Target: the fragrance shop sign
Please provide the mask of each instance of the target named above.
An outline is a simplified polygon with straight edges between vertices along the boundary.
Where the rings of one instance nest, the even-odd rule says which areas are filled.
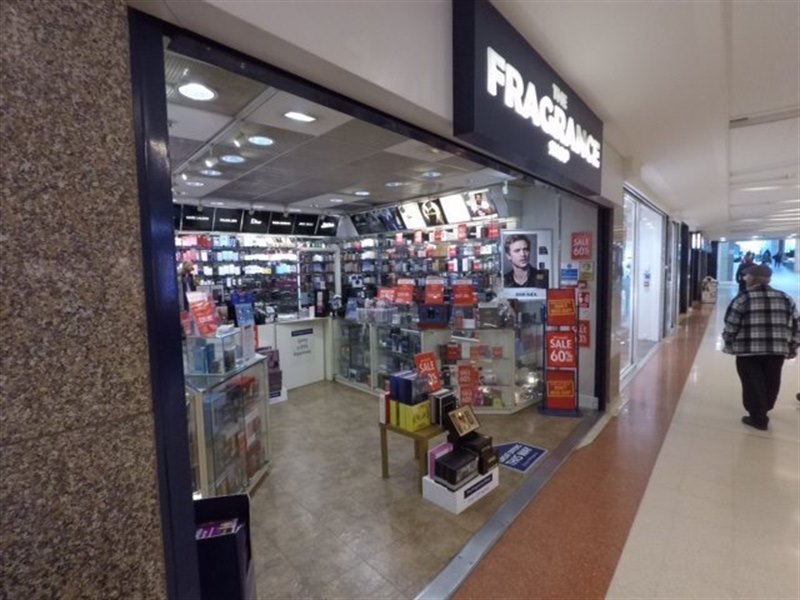
[[[577,192],[600,194],[601,180],[602,122],[487,0],[453,0],[454,110],[454,134],[537,175],[572,188]]]

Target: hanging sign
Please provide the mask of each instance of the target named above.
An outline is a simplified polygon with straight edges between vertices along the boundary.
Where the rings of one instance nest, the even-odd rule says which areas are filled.
[[[415,355],[414,360],[418,375],[427,379],[428,383],[428,392],[435,392],[442,388],[441,376],[437,365],[435,352],[423,352]]]
[[[592,232],[573,232],[571,235],[571,260],[588,260],[592,258]]]
[[[546,397],[545,401],[547,409],[564,410],[574,410],[577,406],[577,391],[575,381],[575,371],[557,371],[548,369],[546,373]]]
[[[554,326],[572,326],[577,324],[577,312],[574,288],[547,289],[547,325]]]
[[[574,331],[557,331],[555,332],[547,332],[546,336],[547,358],[547,366],[550,368],[577,368],[576,337]]]
[[[578,340],[578,346],[588,348],[591,346],[591,325],[589,320],[580,319],[578,323],[578,328],[577,332]]]

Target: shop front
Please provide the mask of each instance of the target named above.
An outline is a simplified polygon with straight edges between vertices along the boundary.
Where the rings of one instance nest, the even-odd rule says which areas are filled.
[[[193,529],[180,512],[190,499],[247,491],[252,499],[256,551],[278,554],[312,595],[323,595],[335,581],[300,577],[308,550],[337,538],[351,539],[348,569],[362,561],[403,594],[417,594],[458,551],[432,553],[426,567],[404,572],[379,560],[393,543],[424,545],[425,531],[392,511],[412,509],[427,517],[428,528],[457,549],[507,498],[525,488],[533,462],[589,428],[609,400],[610,278],[610,210],[602,197],[602,122],[488,2],[453,3],[453,134],[442,137],[167,23],[132,13],[133,73],[139,131],[138,147],[151,337],[158,340],[150,355],[166,385],[156,403],[171,440],[163,519]],[[438,475],[445,455],[455,454],[478,420],[490,452],[476,448],[475,473]],[[416,407],[414,376],[413,371],[426,376],[424,419]],[[467,429],[445,421],[445,406],[469,411]],[[405,456],[402,437],[414,438],[417,461]],[[659,269],[645,288],[660,295]],[[373,533],[367,541],[348,538],[366,527]],[[380,421],[381,457],[377,459],[375,419]],[[422,442],[431,449],[430,462],[421,461]],[[185,383],[188,403],[174,394]],[[353,490],[368,500],[352,504]],[[501,460],[493,469],[489,453]]]

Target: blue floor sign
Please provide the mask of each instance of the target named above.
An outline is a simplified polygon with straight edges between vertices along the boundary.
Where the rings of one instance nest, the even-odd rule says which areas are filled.
[[[545,449],[518,442],[510,443],[495,445],[498,455],[500,464],[508,468],[524,473],[528,471],[534,464],[539,459],[546,453]]]

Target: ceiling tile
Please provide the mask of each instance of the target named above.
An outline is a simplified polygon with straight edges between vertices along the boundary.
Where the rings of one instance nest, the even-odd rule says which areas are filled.
[[[352,117],[282,91],[279,91],[264,104],[252,113],[248,118],[248,122],[281,128],[312,136],[320,136],[352,119]],[[297,111],[316,117],[316,121],[309,123],[295,121],[284,116],[288,111]]]
[[[205,142],[219,132],[233,120],[227,116],[204,110],[180,105],[173,102],[168,102],[167,106],[170,136],[192,139]]]
[[[355,142],[380,150],[393,146],[405,140],[405,137],[385,129],[360,120],[353,119],[327,133],[325,137],[341,140],[348,142]]]

